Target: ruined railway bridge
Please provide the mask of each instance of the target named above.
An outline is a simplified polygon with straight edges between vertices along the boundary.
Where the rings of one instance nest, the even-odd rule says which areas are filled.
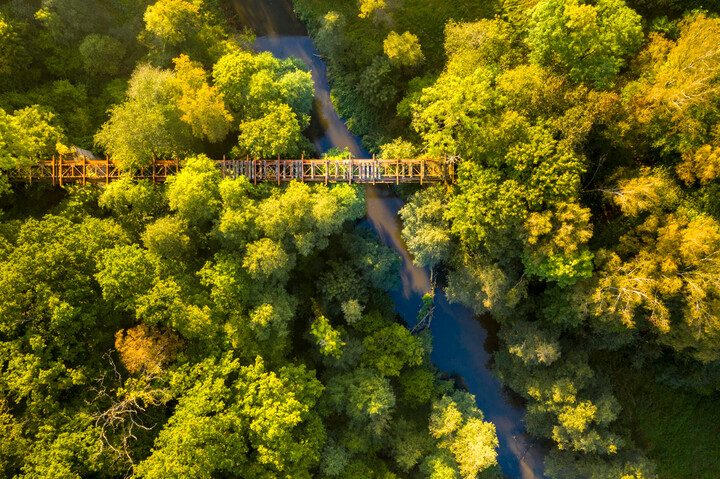
[[[290,181],[336,183],[428,183],[451,182],[455,181],[455,164],[446,158],[386,159],[327,158],[309,159],[252,159],[248,157],[244,159],[222,159],[215,162],[223,178],[244,176],[253,182],[286,182]],[[107,183],[121,178],[129,173],[109,158],[102,160],[91,160],[85,157],[66,159],[53,157],[51,161],[40,161],[10,172],[9,179],[14,182],[39,182],[63,185],[69,183]],[[150,180],[159,184],[182,169],[182,162],[178,160],[153,160],[151,165],[135,169],[132,173],[133,178]]]

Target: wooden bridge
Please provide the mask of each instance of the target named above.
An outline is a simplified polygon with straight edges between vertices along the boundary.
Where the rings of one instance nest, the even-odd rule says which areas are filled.
[[[356,159],[352,158],[336,159],[280,159],[266,160],[249,158],[228,160],[224,159],[215,161],[223,178],[243,176],[254,182],[286,182],[295,180],[305,182],[389,183],[424,183],[453,182],[455,178],[454,164],[443,159]],[[127,172],[109,159],[101,160],[91,160],[83,158],[69,160],[60,158],[49,161],[41,161],[9,172],[9,179],[14,182],[41,182],[62,185],[68,183],[108,183],[124,176]],[[154,183],[164,182],[168,177],[177,173],[183,167],[179,160],[153,160],[150,166],[134,169],[133,178],[150,180]]]

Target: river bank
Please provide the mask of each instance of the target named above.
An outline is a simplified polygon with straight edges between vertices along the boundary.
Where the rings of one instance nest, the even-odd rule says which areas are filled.
[[[478,321],[470,310],[460,305],[449,303],[441,291],[436,296],[436,314],[431,329],[434,337],[432,359],[437,368],[455,377],[462,378],[458,382],[476,397],[476,402],[488,420],[495,424],[499,441],[498,460],[505,475],[513,479],[534,479],[542,477],[544,452],[524,432],[524,409],[515,398],[509,396],[488,368],[492,359],[492,347],[484,347],[495,342],[494,335],[489,333],[482,322]],[[347,149],[356,157],[368,157],[369,153],[362,147],[361,140],[350,132],[332,104],[326,66],[304,27],[294,14],[289,0],[234,0],[233,4],[241,25],[251,28],[257,33],[255,48],[283,58],[293,56],[302,60],[310,68],[315,88],[312,127],[307,133],[320,155],[332,148]],[[392,247],[402,258],[400,289],[391,292],[398,313],[409,325],[413,324],[422,303],[422,297],[430,288],[429,271],[414,265],[411,256],[400,235],[402,226],[397,213],[404,203],[390,187],[366,185],[367,212],[364,224],[373,230],[387,246]]]

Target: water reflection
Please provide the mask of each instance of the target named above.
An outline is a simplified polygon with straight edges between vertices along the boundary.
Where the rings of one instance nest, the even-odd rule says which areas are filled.
[[[390,189],[382,187],[373,187],[367,184],[366,191],[367,217],[370,224],[386,245],[390,246],[402,256],[403,266],[401,273],[402,294],[404,299],[409,300],[423,295],[430,290],[430,279],[426,270],[418,267],[412,262],[411,256],[400,234],[401,224],[397,212],[403,205],[402,200],[392,193]]]
[[[498,460],[505,474],[513,478],[534,479],[543,477],[543,465],[544,451],[525,434],[523,422],[524,410],[514,397],[506,395],[501,384],[488,370],[488,364],[492,361],[491,351],[498,346],[496,335],[490,335],[481,322],[477,321],[470,310],[460,305],[449,303],[441,291],[436,296],[436,306],[435,317],[432,323],[433,343],[432,360],[441,370],[462,376],[465,387],[476,397],[477,404],[487,419],[495,424],[499,441]],[[430,287],[429,271],[415,266],[400,234],[400,225],[397,213],[403,202],[385,186],[366,185],[367,209],[367,223],[381,238],[385,244],[394,248],[402,257],[403,261],[401,273],[402,287],[392,293],[397,312],[411,325],[416,321],[416,316],[422,304],[422,296]],[[489,325],[492,320],[487,317],[482,321]],[[491,330],[496,331],[494,324]]]
[[[323,153],[334,147],[342,149],[347,147],[355,157],[366,158],[371,156],[361,145],[357,138],[349,132],[344,122],[339,116],[332,103],[330,95],[330,87],[327,77],[327,68],[316,49],[311,39],[306,36],[265,36],[257,38],[254,46],[257,51],[269,51],[274,55],[281,58],[295,57],[300,59],[310,67],[315,89],[314,109],[317,115],[317,120],[324,130],[315,129],[311,131],[311,138],[319,154]]]
[[[304,26],[299,20],[293,11],[291,2],[287,0],[236,0],[231,3],[242,25],[251,28],[257,36],[307,36],[307,32]]]
[[[432,360],[441,370],[461,376],[461,382],[475,396],[478,405],[488,420],[495,424],[499,440],[498,460],[505,474],[512,479],[535,479],[543,477],[542,463],[545,452],[523,432],[524,410],[513,395],[508,396],[487,368],[497,347],[495,326],[490,318],[483,318],[478,322],[471,311],[459,305],[450,305],[442,292],[436,295],[436,311],[432,326],[434,341]],[[332,105],[326,67],[307,33],[292,11],[290,0],[233,0],[234,5],[242,24],[252,28],[258,36],[254,47],[259,51],[268,51],[281,58],[292,56],[302,59],[311,69],[315,90],[311,127],[307,132],[319,153],[327,152],[332,147],[347,148],[357,157],[369,158],[369,154],[362,147],[358,138],[351,134]],[[411,257],[400,235],[401,225],[397,213],[403,203],[387,186],[367,186],[367,225],[402,256],[401,288],[391,293],[395,302],[397,312],[410,324],[414,323],[422,301],[422,295],[430,289],[429,272],[414,265]]]

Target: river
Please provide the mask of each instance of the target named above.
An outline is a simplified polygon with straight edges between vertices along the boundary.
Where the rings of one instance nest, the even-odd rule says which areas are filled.
[[[437,292],[435,317],[432,323],[433,343],[432,360],[440,370],[463,378],[457,382],[474,394],[479,408],[484,412],[485,418],[495,424],[499,441],[498,460],[505,476],[514,479],[538,479],[543,477],[544,451],[525,434],[523,425],[524,409],[517,399],[506,391],[488,369],[496,343],[493,321],[489,318],[476,318],[470,310],[460,305],[449,303],[442,292]],[[371,156],[362,147],[359,139],[350,133],[332,105],[326,67],[302,24],[293,13],[291,0],[233,0],[233,5],[242,24],[251,28],[258,35],[254,47],[259,51],[268,51],[281,58],[293,56],[301,59],[310,67],[315,89],[310,137],[319,153],[327,152],[331,147],[346,148],[356,157],[367,158]],[[377,233],[385,244],[395,249],[402,256],[401,287],[391,292],[397,311],[411,326],[414,322],[430,283],[429,271],[414,265],[410,254],[400,235],[401,226],[398,213],[403,203],[389,187],[366,185],[367,211],[365,223]]]

